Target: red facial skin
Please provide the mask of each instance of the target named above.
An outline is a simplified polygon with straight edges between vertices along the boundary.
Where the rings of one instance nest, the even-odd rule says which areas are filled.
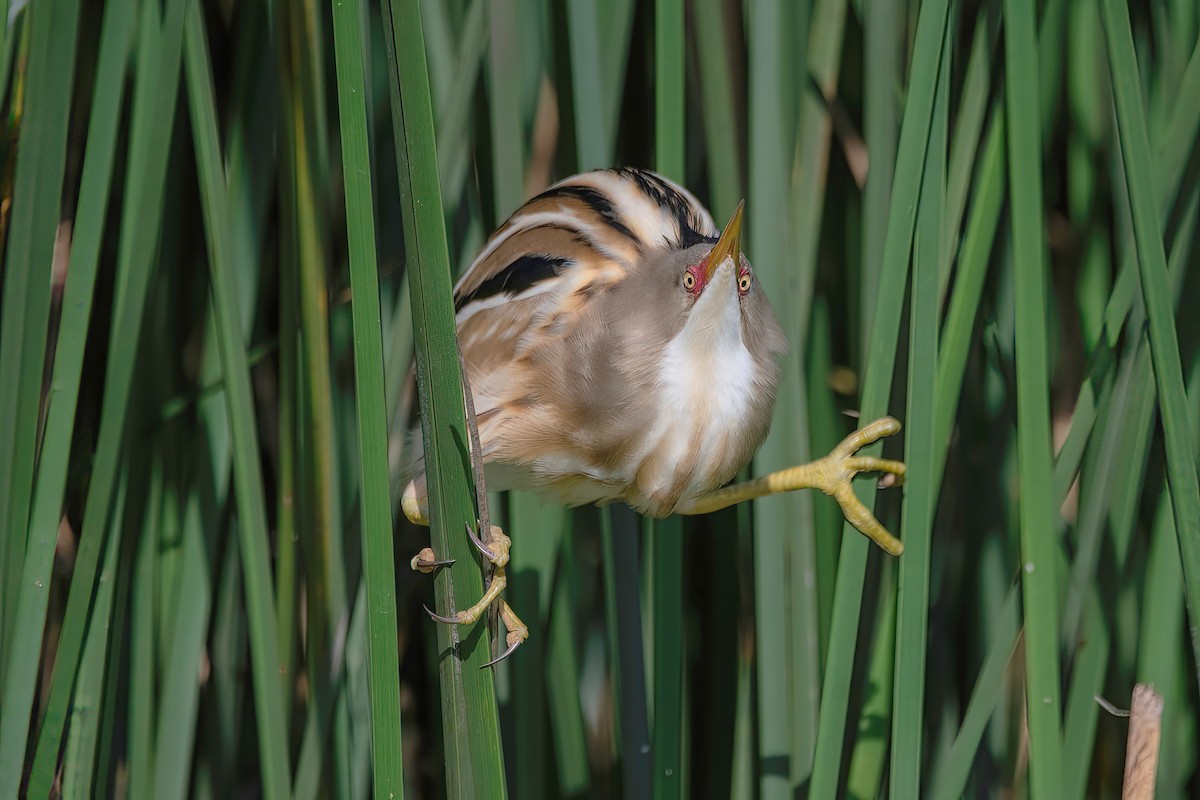
[[[699,297],[708,282],[707,271],[707,258],[698,264],[688,266],[685,272],[693,277],[694,283],[688,289],[688,279],[684,277],[684,286],[695,299]],[[749,266],[743,256],[740,260],[740,267],[738,275],[740,284],[742,278],[749,273]],[[749,290],[742,290],[739,284],[739,293],[744,295]]]

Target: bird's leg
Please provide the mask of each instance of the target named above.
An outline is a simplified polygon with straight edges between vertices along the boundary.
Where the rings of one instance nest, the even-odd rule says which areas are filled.
[[[682,502],[674,510],[681,514],[700,514],[712,512],[744,501],[804,488],[818,489],[837,500],[847,520],[888,553],[899,556],[903,550],[902,543],[885,529],[853,492],[851,480],[860,472],[882,472],[881,487],[896,485],[904,481],[906,466],[898,461],[856,455],[858,450],[900,430],[902,425],[894,418],[884,417],[849,435],[825,457],[811,463],[779,471],[748,481],[719,489]]]
[[[492,566],[492,571],[486,582],[486,589],[480,600],[467,609],[448,616],[440,615],[426,608],[432,619],[445,624],[468,624],[476,622],[492,605],[506,627],[506,650],[482,666],[492,666],[512,654],[529,635],[529,629],[500,596],[507,585],[506,569],[512,540],[498,527],[490,524],[481,449],[472,395],[460,351],[459,356],[463,382],[470,445],[469,450],[479,512],[478,525],[483,534],[482,540],[468,524],[465,531],[476,547]],[[415,480],[406,487],[402,505],[405,514],[412,523],[429,526],[427,493],[421,491]],[[440,567],[453,565],[454,560],[437,560],[431,548],[424,548],[409,564],[414,570],[428,573]]]
[[[483,666],[492,666],[512,654],[529,635],[529,629],[500,596],[507,586],[506,570],[512,540],[497,526],[489,525],[482,539],[468,525],[465,532],[492,567],[492,573],[486,589],[480,600],[467,609],[445,616],[426,610],[434,620],[447,624],[469,624],[478,621],[489,608],[495,608],[506,629],[506,650]],[[414,482],[407,487],[402,507],[407,518],[415,524],[426,526],[430,525],[426,498],[417,494],[418,490]],[[436,560],[433,549],[426,547],[409,562],[412,569],[430,574],[438,568],[452,565],[454,560]]]

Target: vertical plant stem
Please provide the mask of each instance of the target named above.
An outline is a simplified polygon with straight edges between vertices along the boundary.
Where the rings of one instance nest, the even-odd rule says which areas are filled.
[[[1037,47],[1033,3],[1028,0],[1005,0],[1005,50],[1012,246],[1016,291],[1016,338],[1018,463],[1020,467],[1020,527],[1024,613],[1026,628],[1026,704],[1029,728],[1031,793],[1034,799],[1059,797],[1063,791],[1060,684],[1057,607],[1054,513],[1050,493],[1052,473],[1051,436],[1049,411],[1043,218],[1040,111],[1038,105]]]
[[[930,128],[947,15],[947,0],[926,0],[919,11],[908,95],[903,114],[880,278],[879,296],[868,352],[861,402],[862,419],[867,422],[887,412],[899,329],[928,134]],[[844,527],[833,612],[830,650],[825,667],[811,791],[813,797],[834,797],[837,791],[869,542],[847,523]],[[854,488],[868,508],[875,503],[875,481],[858,480]]]
[[[368,633],[369,683],[374,796],[402,798],[403,786],[394,560],[387,455],[387,428],[383,374],[384,363],[368,141],[363,62],[364,52],[362,6],[359,2],[333,2],[333,14],[351,276],[359,456],[362,487],[360,492]]]
[[[655,799],[682,797],[682,759],[684,747],[683,706],[685,644],[684,640],[683,567],[684,557],[682,520],[675,516],[664,520],[648,520],[646,527],[650,540],[652,571],[652,623],[654,647],[653,672],[653,720],[651,749],[653,761],[653,790]],[[684,12],[682,0],[657,0],[655,19],[655,134],[656,168],[661,174],[680,183],[684,182]]]
[[[786,3],[769,0],[750,6],[747,23],[750,114],[762,122],[750,128],[748,254],[759,264],[758,274],[766,295],[786,309],[797,299],[790,287],[788,248],[789,177],[795,131],[793,115],[777,113],[791,97],[785,47]],[[793,722],[790,696],[795,685],[804,682],[815,689],[817,676],[810,670],[793,670],[789,645],[796,629],[790,611],[788,573],[790,531],[798,523],[811,530],[811,501],[801,495],[792,494],[760,499],[754,502],[755,616],[758,694],[759,790],[764,800],[791,796]],[[761,474],[783,467],[802,454],[796,454],[799,390],[798,364],[789,359],[782,371],[776,409],[770,435],[755,459],[754,471]],[[800,730],[811,734],[811,715],[795,721]],[[798,333],[793,315],[782,316],[793,321],[785,332],[793,343]]]
[[[18,594],[25,591],[22,578],[40,425],[42,381],[51,301],[51,267],[59,228],[62,185],[67,164],[66,146],[75,68],[76,42],[80,3],[76,0],[66,0],[36,4],[29,7],[31,47],[26,74],[28,90],[14,180],[9,240],[4,262],[3,304],[0,323],[0,421],[0,523],[6,533],[0,543],[0,684],[4,683],[10,644],[31,655],[28,641],[13,644],[15,626],[19,625]],[[13,715],[13,708],[6,705],[7,716]],[[17,707],[17,717],[28,714]],[[7,782],[0,774],[0,786]]]
[[[17,697],[18,693],[31,698],[49,597],[49,587],[78,403],[84,353],[110,187],[124,84],[118,77],[128,58],[135,18],[133,4],[116,4],[106,9],[101,36],[102,44],[97,66],[98,81],[106,81],[112,90],[95,93],[69,266],[47,412],[42,453],[36,477],[28,534],[6,526],[6,546],[26,545],[22,561],[8,563],[21,569],[22,581],[12,581],[5,591],[19,591],[12,642],[18,646],[9,651],[0,637],[0,671],[5,717],[26,727],[29,701]],[[14,254],[10,252],[6,265],[8,276],[15,276]],[[0,725],[0,742],[6,739]],[[9,282],[5,291],[16,291]],[[17,676],[5,675],[14,668]],[[17,747],[11,740],[5,746]]]
[[[88,622],[121,458],[144,305],[154,264],[153,249],[158,236],[171,126],[160,121],[174,117],[181,46],[184,2],[173,0],[168,5],[160,31],[158,9],[150,3],[141,5],[142,25],[138,34],[140,67],[135,87],[130,150],[144,155],[128,162],[125,201],[129,209],[123,214],[117,261],[118,291],[110,338],[96,455],[84,513],[83,526],[46,709],[38,739],[28,792],[36,797],[50,793]],[[20,758],[24,750],[25,722],[21,723],[20,743],[10,748],[0,722],[0,795],[5,795],[3,761],[9,757]],[[21,718],[6,707],[5,720]]]
[[[1153,365],[1167,453],[1167,474],[1189,610],[1190,635],[1195,665],[1200,669],[1200,577],[1200,491],[1197,480],[1197,466],[1191,452],[1193,432],[1188,419],[1179,348],[1160,225],[1152,191],[1150,150],[1138,73],[1127,9],[1105,0],[1102,10],[1108,48],[1122,157],[1125,167],[1129,204],[1132,211],[1142,293],[1146,308]]]
[[[418,386],[422,423],[432,545],[439,557],[457,559],[456,567],[442,570],[434,581],[443,615],[472,602],[484,591],[478,554],[465,534],[465,527],[476,523],[471,501],[470,465],[460,443],[468,441],[453,310],[449,261],[439,185],[433,117],[419,4],[414,0],[383,0],[393,124],[397,145],[397,163],[410,265],[409,277],[416,342]],[[504,795],[505,784],[493,674],[479,669],[490,658],[486,623],[463,630],[438,626],[444,744],[449,796]]]
[[[935,403],[937,371],[937,361],[924,356],[938,352],[940,254],[945,201],[945,183],[951,48],[946,37],[925,161],[913,254],[905,460],[911,472],[902,513],[905,552],[899,563],[890,790],[892,798],[920,797],[924,723],[932,529],[939,485],[934,450],[936,443]]]
[[[899,27],[902,21],[903,5],[889,0],[866,0],[863,17],[864,39],[864,136],[869,152],[869,170],[863,196],[863,234],[859,308],[862,315],[862,342],[869,342],[871,317],[868,312],[876,307],[879,273],[883,260],[889,200],[894,172],[899,122],[896,77],[900,74],[901,62]]]
[[[213,300],[232,444],[234,488],[240,523],[238,527],[249,627],[256,717],[265,796],[282,798],[290,793],[291,785],[283,700],[277,688],[278,658],[274,596],[270,568],[269,536],[263,478],[257,452],[258,434],[247,358],[239,318],[230,230],[228,193],[217,128],[215,101],[202,13],[198,5],[191,4],[186,27],[186,74],[209,254]]]

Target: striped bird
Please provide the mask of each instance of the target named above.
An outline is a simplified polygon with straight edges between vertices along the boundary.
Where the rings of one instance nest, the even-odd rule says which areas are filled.
[[[693,194],[650,170],[626,169],[592,171],[560,182],[520,207],[493,235],[454,289],[458,336],[477,421],[480,451],[489,490],[531,488],[570,506],[621,501],[650,516],[705,513],[748,499],[800,488],[817,488],[835,497],[851,522],[892,554],[903,548],[853,495],[849,481],[860,471],[881,471],[892,482],[903,478],[902,463],[854,455],[859,448],[899,430],[899,422],[886,417],[855,433],[823,460],[722,489],[748,462],[768,432],[786,342],[772,308],[740,246],[742,205],[721,233]],[[475,542],[497,568],[485,596],[470,609],[434,619],[453,624],[474,622],[497,598],[508,632],[506,656],[528,635],[525,627],[502,599],[510,540],[496,527]],[[403,509],[411,521],[428,525],[427,491],[419,435],[413,435]],[[412,560],[414,569],[427,571],[444,564],[428,548]]]

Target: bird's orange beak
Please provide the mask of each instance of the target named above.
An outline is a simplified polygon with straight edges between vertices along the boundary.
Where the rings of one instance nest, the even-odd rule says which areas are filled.
[[[716,270],[728,257],[732,259],[736,270],[739,263],[741,251],[740,241],[744,207],[744,199],[738,205],[711,252],[705,265],[706,281],[711,279]]]

